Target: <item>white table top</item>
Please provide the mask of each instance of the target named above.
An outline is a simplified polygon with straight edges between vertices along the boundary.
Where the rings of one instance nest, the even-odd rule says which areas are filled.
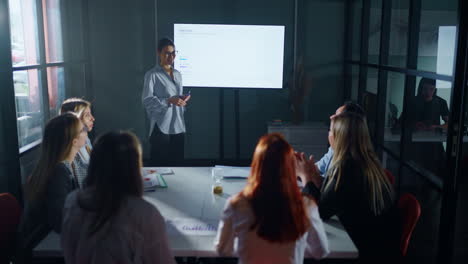
[[[195,219],[207,223],[211,223],[216,226],[223,208],[228,197],[240,191],[246,185],[246,180],[240,179],[222,181],[224,191],[222,195],[216,195],[212,193],[211,167],[178,167],[173,169],[175,174],[163,176],[169,188],[160,188],[153,192],[145,192],[144,198],[156,206],[166,220],[181,219]],[[216,257],[217,255],[213,245],[214,235],[189,235],[178,232],[173,228],[168,228],[168,236],[174,256]],[[357,258],[358,252],[353,243],[337,219],[332,219],[324,223],[330,246],[330,253],[328,258]],[[59,237],[56,233],[52,232],[34,250],[34,256],[62,256]]]

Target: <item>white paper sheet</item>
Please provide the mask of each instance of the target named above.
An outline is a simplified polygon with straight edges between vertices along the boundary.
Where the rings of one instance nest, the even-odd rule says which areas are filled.
[[[217,220],[203,220],[191,218],[176,218],[171,220],[167,220],[166,223],[168,226],[168,232],[178,232],[182,233],[186,235],[207,236],[212,236],[216,235],[217,231]]]
[[[248,178],[248,177],[250,174],[250,167],[240,167],[230,166],[216,165],[215,168],[222,168],[223,170],[223,177],[228,179],[233,178]]]
[[[143,176],[144,176],[151,173],[157,173],[163,175],[175,174],[171,168],[167,168],[151,167],[144,167],[146,168],[142,168],[142,170]]]

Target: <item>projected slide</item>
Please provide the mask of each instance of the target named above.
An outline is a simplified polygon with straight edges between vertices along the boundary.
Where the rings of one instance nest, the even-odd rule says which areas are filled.
[[[174,40],[178,53],[174,63],[175,68],[182,72],[183,86],[204,87],[237,88],[282,88],[283,76],[284,36],[285,26],[230,25],[190,24],[174,24]]]

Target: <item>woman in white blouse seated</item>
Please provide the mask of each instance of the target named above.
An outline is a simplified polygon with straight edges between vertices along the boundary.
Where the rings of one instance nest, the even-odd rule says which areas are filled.
[[[165,263],[176,263],[168,246],[164,219],[155,206],[142,199],[143,187],[141,172],[141,147],[137,138],[133,134],[126,132],[109,132],[98,139],[91,153],[88,175],[85,181],[85,187],[82,191],[70,193],[65,203],[62,230],[62,246],[66,263],[70,264],[77,263]]]
[[[251,173],[249,177],[247,186],[239,193],[228,199],[219,224],[215,245],[219,254],[225,256],[238,255],[240,264],[252,263],[259,264],[265,263],[272,264],[303,263],[304,255],[318,259],[325,257],[329,252],[328,242],[322,221],[319,215],[316,201],[308,196],[303,196],[297,184],[295,165],[295,155],[293,149],[280,134],[273,133],[263,136],[259,141],[256,147],[251,166]]]

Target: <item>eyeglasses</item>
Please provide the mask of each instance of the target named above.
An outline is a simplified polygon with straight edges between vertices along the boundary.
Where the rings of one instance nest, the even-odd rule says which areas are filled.
[[[176,56],[178,52],[179,51],[174,51],[172,52],[164,52],[163,54],[166,56]]]

